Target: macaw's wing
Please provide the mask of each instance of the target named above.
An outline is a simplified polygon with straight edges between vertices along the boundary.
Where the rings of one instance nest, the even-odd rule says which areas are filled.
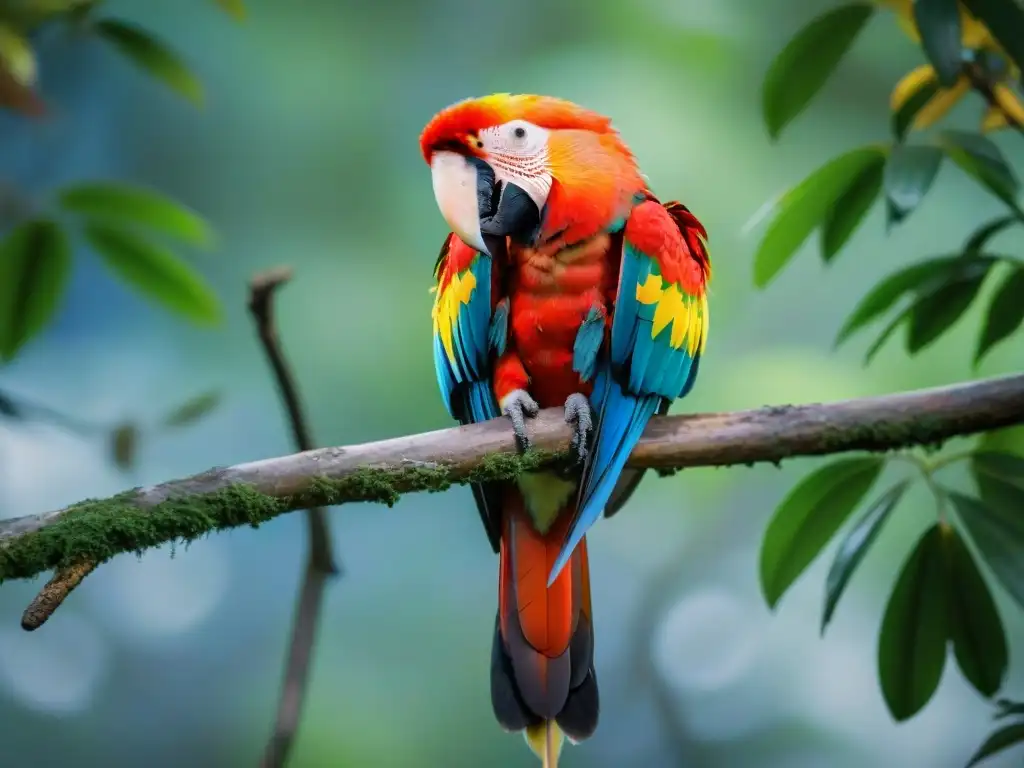
[[[640,475],[631,470],[623,476],[624,464],[654,412],[666,412],[671,401],[686,395],[694,384],[707,336],[708,314],[705,284],[711,271],[705,244],[706,232],[694,216],[678,202],[664,206],[651,198],[635,206],[625,225],[618,287],[611,322],[610,347],[596,379],[591,401],[595,409],[595,436],[590,455],[584,469],[577,513],[551,575],[555,576],[585,533],[608,505],[613,514],[636,488]]]
[[[442,247],[435,269],[435,298],[432,312],[434,362],[439,388],[450,415],[464,425],[498,417],[500,412],[491,383],[493,359],[504,350],[507,337],[508,301],[498,301],[495,288],[500,283],[493,271],[493,259],[469,247],[453,234],[449,234]],[[498,552],[501,528],[499,487],[494,483],[472,484],[473,494],[492,548]]]

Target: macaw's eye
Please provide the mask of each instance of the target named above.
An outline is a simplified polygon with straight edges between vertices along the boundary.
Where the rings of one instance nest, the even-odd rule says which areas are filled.
[[[522,126],[518,126],[514,129],[513,133],[515,137],[521,139],[526,136],[526,130]]]

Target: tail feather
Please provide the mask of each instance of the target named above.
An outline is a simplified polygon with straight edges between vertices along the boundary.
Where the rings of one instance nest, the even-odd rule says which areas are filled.
[[[585,538],[575,550],[569,564],[549,588],[546,578],[564,539],[571,511],[567,509],[550,529],[541,535],[530,522],[518,490],[510,487],[503,506],[503,528],[500,546],[499,605],[492,651],[491,680],[492,705],[498,722],[508,731],[523,731],[529,745],[547,765],[556,766],[564,736],[576,743],[590,736],[596,728],[599,714],[599,700],[593,666],[594,641],[590,599],[589,576]]]

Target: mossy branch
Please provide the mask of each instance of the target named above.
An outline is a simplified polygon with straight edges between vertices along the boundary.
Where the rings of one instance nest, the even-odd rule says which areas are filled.
[[[347,447],[326,448],[222,468],[37,515],[0,521],[0,579],[30,578],[42,572],[86,560],[104,561],[122,552],[138,552],[172,541],[190,541],[210,532],[245,525],[256,526],[285,512],[362,500],[394,504],[402,493],[444,490],[458,483],[512,478],[522,472],[556,464],[566,453],[571,434],[560,409],[547,409],[529,423],[534,449],[517,455],[512,431],[505,419]],[[1024,374],[931,389],[823,404],[771,407],[728,413],[667,416],[653,419],[629,460],[629,466],[665,470],[703,466],[727,466],[853,451],[884,451],[918,445],[936,445],[949,438],[1024,423]]]

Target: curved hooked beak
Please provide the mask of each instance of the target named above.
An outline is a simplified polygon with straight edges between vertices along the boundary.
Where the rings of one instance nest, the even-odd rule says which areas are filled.
[[[539,232],[542,200],[538,204],[528,192],[513,182],[498,180],[492,167],[481,159],[449,151],[435,151],[431,161],[433,190],[440,212],[454,233],[468,245],[485,254],[492,255],[485,241],[491,238],[511,237],[519,242],[532,243]]]

